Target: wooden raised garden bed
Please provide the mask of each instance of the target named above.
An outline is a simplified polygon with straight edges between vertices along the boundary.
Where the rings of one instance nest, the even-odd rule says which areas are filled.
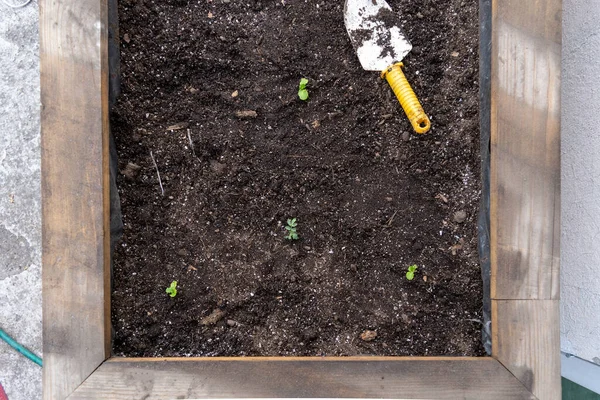
[[[558,311],[559,283],[560,196],[560,101],[561,1],[492,1],[491,98],[482,100],[491,102],[491,206],[490,229],[491,241],[492,357],[295,357],[127,358],[111,357],[111,324],[108,103],[107,0],[68,0],[57,2],[40,1],[42,116],[44,355],[44,399],[153,399],[219,397],[371,397],[425,399],[559,399],[561,395]]]

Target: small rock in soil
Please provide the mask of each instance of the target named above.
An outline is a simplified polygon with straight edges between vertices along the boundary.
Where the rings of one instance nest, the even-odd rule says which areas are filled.
[[[235,98],[238,97],[239,93],[238,90],[235,90],[231,95],[231,97]]]
[[[360,337],[363,341],[368,342],[373,341],[377,336],[377,332],[375,331],[370,330],[366,330],[362,333],[361,333]]]
[[[437,199],[438,199],[442,200],[444,203],[448,203],[448,201],[447,197],[443,194],[440,193],[434,197]]]
[[[450,248],[452,255],[457,255],[459,249],[460,250],[461,250],[463,246],[461,245],[463,244],[456,244],[450,247]]]
[[[123,39],[126,43],[130,43],[130,38],[129,34],[125,33],[123,37]]]
[[[177,251],[177,254],[184,257],[189,256],[189,252],[185,249],[182,248]]]
[[[137,177],[141,169],[141,167],[135,163],[129,162],[126,166],[124,170],[120,171],[125,177],[133,180]]]
[[[225,311],[222,310],[217,308],[209,315],[201,320],[201,325],[206,325],[204,326],[212,325],[216,324],[219,321],[225,316]]]
[[[460,210],[460,211],[455,212],[453,217],[454,221],[458,223],[462,223],[466,220],[467,216],[466,212],[464,210]]]
[[[233,327],[237,326],[238,323],[236,321],[229,319],[226,322],[226,323],[229,327]]]
[[[240,110],[242,111],[237,111],[235,112],[235,116],[240,119],[249,119],[256,118],[257,116],[257,112],[253,110]]]
[[[409,132],[403,132],[402,136],[402,140],[404,141],[408,141],[410,139],[410,135]]]
[[[409,318],[407,314],[403,313],[402,315],[401,313],[401,317],[402,321],[406,324],[410,324],[411,323],[411,319]]]
[[[303,336],[305,341],[310,342],[316,340],[318,337],[318,333],[317,331],[313,329],[308,329],[310,330],[305,331]]]
[[[226,168],[226,164],[220,163],[219,162],[215,160],[211,160],[210,163],[210,167],[215,173],[220,174],[224,173]]]
[[[422,250],[423,248],[423,244],[421,242],[417,241],[415,241],[412,246],[412,248],[416,251]]]

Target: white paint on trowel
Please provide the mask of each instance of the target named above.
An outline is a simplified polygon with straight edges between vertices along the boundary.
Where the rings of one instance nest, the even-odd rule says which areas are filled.
[[[412,46],[398,26],[388,27],[382,21],[377,19],[377,16],[382,9],[393,11],[385,0],[346,0],[344,12],[345,25],[363,69],[370,71],[382,71],[394,63],[399,62],[411,51]],[[368,40],[356,40],[357,36],[363,38],[366,32],[373,32]],[[385,49],[391,49],[391,53]]]

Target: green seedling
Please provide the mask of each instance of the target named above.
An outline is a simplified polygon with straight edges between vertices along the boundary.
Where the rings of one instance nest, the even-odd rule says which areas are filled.
[[[408,270],[406,274],[406,278],[409,280],[413,280],[414,278],[415,273],[417,269],[417,265],[412,265],[408,267]]]
[[[287,224],[285,228],[288,232],[288,233],[285,237],[286,239],[291,240],[298,240],[299,238],[296,228],[297,228],[297,223],[296,218],[292,218],[287,220]]]
[[[307,90],[306,87],[309,81],[305,77],[300,80],[299,86],[298,95],[301,100],[305,101],[308,99],[309,95]]]
[[[169,294],[170,297],[175,297],[177,294],[177,281],[172,281],[169,287],[166,288],[166,293]]]

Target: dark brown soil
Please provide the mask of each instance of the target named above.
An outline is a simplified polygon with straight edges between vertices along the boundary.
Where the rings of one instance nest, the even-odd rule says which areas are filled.
[[[480,334],[482,287],[476,247],[476,218],[480,192],[478,113],[477,0],[389,0],[415,49],[405,58],[406,73],[432,120],[432,130],[424,136],[415,135],[388,85],[374,72],[363,72],[344,28],[343,1],[321,0],[120,0],[123,93],[112,119],[123,175],[118,178],[126,233],[114,259],[113,323],[116,331],[114,353],[127,356],[344,355],[483,355]],[[297,218],[300,241],[286,240],[284,226],[287,218]],[[309,78],[307,102],[297,99],[300,78]],[[179,281],[177,297],[171,298],[164,291],[173,279]],[[414,281],[405,278],[408,265],[419,265]],[[165,192],[163,197],[150,153],[154,154]],[[256,111],[256,116],[236,117],[236,111]]]

